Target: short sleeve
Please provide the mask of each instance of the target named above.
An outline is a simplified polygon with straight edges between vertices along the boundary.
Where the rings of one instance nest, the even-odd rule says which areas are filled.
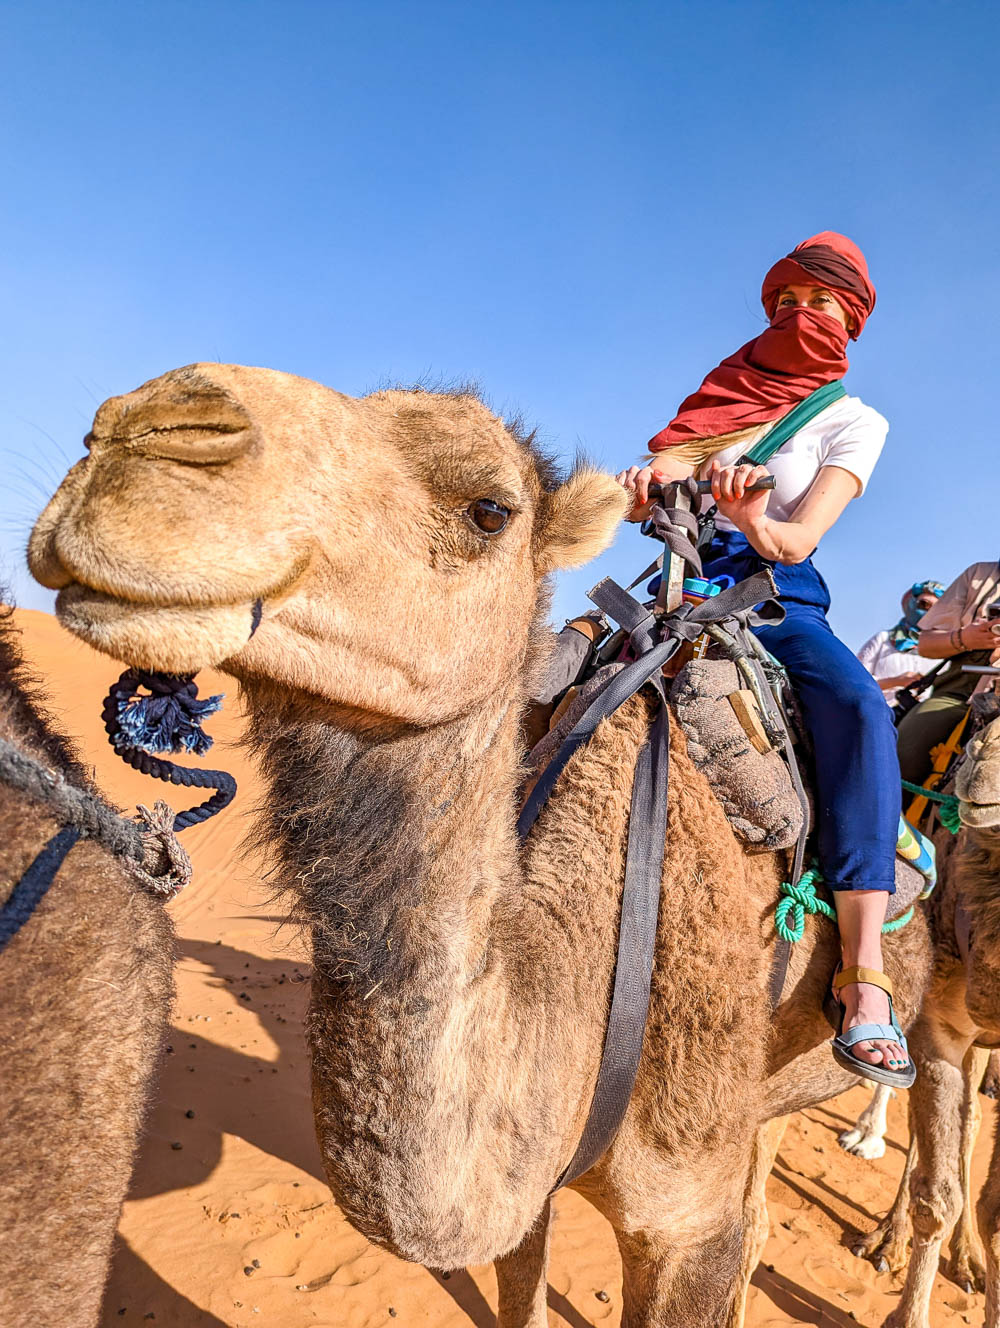
[[[888,421],[875,410],[862,404],[855,418],[845,423],[831,438],[821,461],[821,467],[835,466],[846,470],[857,478],[861,485],[861,493],[865,489],[883,448],[889,427]]]

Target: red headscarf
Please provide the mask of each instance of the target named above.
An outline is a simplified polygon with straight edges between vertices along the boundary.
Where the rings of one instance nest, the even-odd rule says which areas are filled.
[[[673,421],[650,441],[649,447],[654,453],[695,438],[713,438],[778,419],[820,386],[844,376],[848,367],[846,351],[849,336],[856,340],[876,302],[864,255],[847,237],[828,230],[806,240],[772,266],[765,277],[760,297],[771,326],[724,361],[706,377],[699,390],[682,403]],[[789,285],[821,285],[835,294],[854,324],[850,334],[827,314],[794,306],[777,311],[779,291]]]

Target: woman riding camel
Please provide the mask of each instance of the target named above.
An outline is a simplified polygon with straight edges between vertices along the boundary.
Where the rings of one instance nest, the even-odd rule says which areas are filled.
[[[630,520],[647,516],[649,484],[684,478],[697,471],[710,480],[718,511],[716,536],[703,560],[704,576],[744,578],[766,566],[772,569],[787,614],[783,623],[758,630],[760,641],[785,667],[796,689],[815,752],[816,823],[820,868],[836,903],[843,961],[832,983],[842,1011],[832,1050],[839,1063],[885,1083],[907,1087],[916,1075],[892,1008],[891,984],[882,972],[881,929],[893,884],[901,795],[894,725],[877,683],[828,625],[829,591],[810,556],[851,500],[863,492],[884,444],[889,424],[880,414],[843,390],[848,339],[857,339],[876,299],[862,252],[843,235],[825,231],[803,242],[768,271],[761,292],[769,327],[716,367],[650,444],[651,464],[621,472],[619,479],[635,495]],[[752,483],[770,472],[776,481],[773,492],[749,493]],[[779,445],[765,466],[759,463],[773,429]]]

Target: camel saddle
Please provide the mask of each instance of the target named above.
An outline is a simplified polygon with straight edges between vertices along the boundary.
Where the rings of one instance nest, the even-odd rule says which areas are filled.
[[[811,820],[811,789],[798,775],[799,761],[796,751],[803,745],[794,711],[785,710],[784,716],[792,748],[793,768],[783,746],[774,744],[762,717],[757,697],[747,685],[734,659],[712,656],[687,662],[673,680],[669,695],[671,707],[685,735],[688,753],[697,769],[705,775],[734,832],[750,852],[769,852],[795,848]],[[531,762],[534,770],[542,769],[588,707],[624,665],[610,664],[598,669],[587,681],[567,694],[551,731],[532,749]],[[887,922],[903,916],[927,890],[928,880],[903,858],[897,856],[895,868],[896,893],[889,898]]]

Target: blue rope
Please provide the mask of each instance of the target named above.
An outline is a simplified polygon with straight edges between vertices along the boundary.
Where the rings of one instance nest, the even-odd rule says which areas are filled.
[[[216,790],[206,802],[177,814],[172,827],[175,833],[211,818],[231,802],[237,791],[236,781],[226,772],[184,767],[151,754],[155,751],[203,754],[212,746],[212,739],[200,729],[202,719],[221,708],[222,696],[199,699],[192,675],[172,675],[132,669],[125,672],[110,689],[101,712],[105,728],[119,757],[139,772],[181,786]],[[140,688],[145,688],[148,695],[140,695]]]
[[[0,911],[0,952],[4,949],[30,917],[48,890],[70,850],[80,837],[81,832],[76,826],[66,826],[51,838],[31,863],[18,882]]]

